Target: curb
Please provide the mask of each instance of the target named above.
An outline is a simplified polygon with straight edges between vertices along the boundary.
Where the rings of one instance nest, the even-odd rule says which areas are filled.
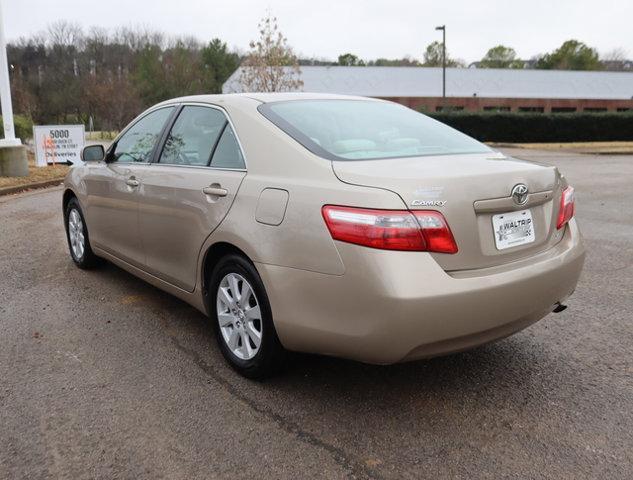
[[[517,149],[539,151],[543,152],[562,153],[605,156],[606,155],[633,155],[633,148],[617,150],[611,150],[607,149],[603,150],[593,150],[590,148],[545,148],[521,146],[521,144],[487,142],[484,142],[492,148],[512,148]]]
[[[9,187],[0,188],[0,196],[8,195],[18,193],[26,190],[37,189],[58,185],[62,183],[65,177],[58,177],[60,178],[37,182],[21,185]]]
[[[571,152],[574,153],[580,153],[594,155],[600,156],[619,155],[633,155],[633,151],[583,151],[581,152]]]

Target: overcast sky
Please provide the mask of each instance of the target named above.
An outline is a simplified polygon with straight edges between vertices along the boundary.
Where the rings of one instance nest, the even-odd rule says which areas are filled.
[[[382,57],[399,58],[408,55],[420,59],[427,44],[441,38],[441,33],[434,30],[435,25],[447,24],[447,47],[451,55],[469,62],[480,59],[491,46],[502,44],[515,48],[522,59],[554,49],[567,39],[576,38],[605,53],[617,48],[623,49],[629,58],[633,58],[633,0],[338,0],[81,0],[1,0],[6,34],[9,40],[41,31],[52,21],[63,19],[77,22],[86,28],[92,25],[107,27],[143,25],[174,35],[192,35],[205,41],[218,36],[230,46],[246,51],[249,41],[256,36],[256,25],[268,8],[278,19],[280,28],[300,56],[334,59],[341,53],[352,52],[365,59]]]

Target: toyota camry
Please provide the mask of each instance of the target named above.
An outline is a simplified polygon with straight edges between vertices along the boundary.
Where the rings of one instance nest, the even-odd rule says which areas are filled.
[[[299,93],[192,96],[165,101],[145,111],[125,128],[106,151],[100,144],[84,148],[81,163],[73,166],[64,182],[63,210],[70,255],[77,267],[90,268],[103,258],[196,307],[210,318],[222,354],[233,368],[249,378],[262,378],[275,372],[284,364],[287,351],[311,352],[378,364],[389,364],[456,352],[508,336],[565,307],[564,301],[574,290],[584,262],[584,247],[574,216],[574,190],[555,167],[510,158],[445,125],[401,105],[369,98]]]

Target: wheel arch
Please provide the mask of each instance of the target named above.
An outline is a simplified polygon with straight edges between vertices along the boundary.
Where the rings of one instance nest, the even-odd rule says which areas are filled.
[[[210,313],[208,282],[212,271],[214,267],[221,258],[229,254],[237,254],[245,258],[257,270],[251,258],[241,249],[231,243],[223,241],[219,241],[210,246],[205,252],[202,264],[201,279],[202,292],[205,309]]]
[[[67,220],[66,216],[66,212],[68,204],[72,198],[76,198],[78,202],[78,198],[77,196],[73,190],[69,188],[66,188],[63,194],[62,202],[62,206],[64,219],[65,221]]]

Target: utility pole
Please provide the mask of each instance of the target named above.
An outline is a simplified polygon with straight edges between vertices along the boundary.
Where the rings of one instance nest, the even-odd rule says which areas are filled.
[[[435,30],[441,30],[443,35],[442,46],[442,98],[445,99],[446,97],[446,25],[442,25],[435,28]]]

